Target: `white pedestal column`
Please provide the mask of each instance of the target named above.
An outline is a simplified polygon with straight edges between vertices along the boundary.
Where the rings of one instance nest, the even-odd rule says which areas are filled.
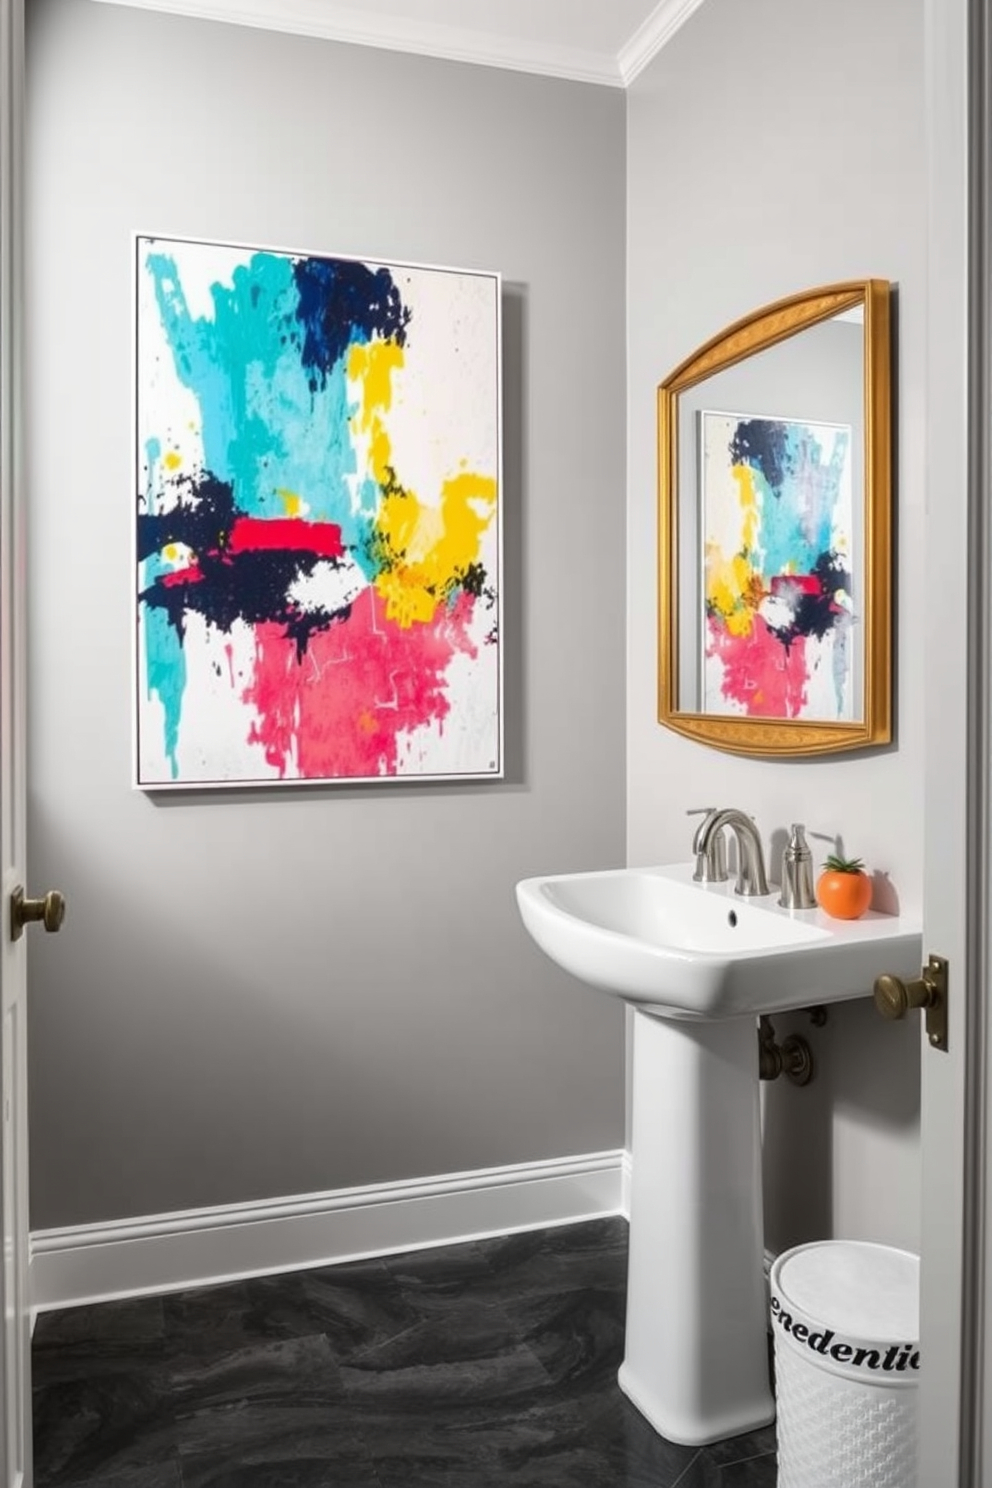
[[[768,1376],[759,1119],[757,1029],[753,1017],[709,1023],[662,1019],[634,1010],[632,1175],[625,1358],[618,1377],[621,1388],[661,1435],[676,1443],[702,1444],[750,1430],[775,1418]]]

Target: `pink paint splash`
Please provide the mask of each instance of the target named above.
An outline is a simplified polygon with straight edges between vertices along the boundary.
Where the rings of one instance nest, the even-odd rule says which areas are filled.
[[[404,628],[385,618],[385,607],[372,588],[366,588],[353,603],[349,619],[310,637],[306,654],[300,662],[297,645],[276,622],[256,626],[255,676],[242,698],[258,712],[248,740],[262,747],[266,761],[282,778],[331,779],[396,775],[399,736],[425,724],[444,722],[450,710],[445,673],[456,652],[477,655],[468,631],[476,599],[463,592],[451,608],[441,605],[432,621]]]
[[[724,667],[721,688],[724,697],[742,706],[749,716],[785,719],[798,717],[806,704],[808,675],[805,637],[798,637],[787,648],[757,616],[750,633],[744,636],[730,636],[719,619],[710,616],[708,621],[709,639],[707,654],[719,657]]]

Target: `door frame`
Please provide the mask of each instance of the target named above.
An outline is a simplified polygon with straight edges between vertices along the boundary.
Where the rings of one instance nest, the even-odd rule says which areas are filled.
[[[0,0],[0,684],[0,1071],[0,1240],[3,1252],[0,1268],[0,1309],[3,1319],[0,1359],[0,1464],[4,1488],[29,1488],[33,1480],[27,1147],[26,968],[25,945],[14,938],[10,918],[10,895],[24,872],[26,736],[25,717],[23,438],[21,391],[23,363],[23,249],[24,0]]]
[[[965,992],[961,1334],[962,1383],[959,1420],[961,1482],[970,1485],[985,1484],[992,1469],[992,1440],[984,1425],[992,1405],[989,1273],[992,1239],[989,1221],[989,1163],[992,1152],[992,1022],[988,1002],[992,987],[992,733],[992,353],[992,223],[989,172],[992,167],[992,85],[989,50],[992,39],[992,0],[970,0],[965,18],[966,180],[965,222],[967,293],[966,345],[968,601],[968,717],[965,932]]]
[[[992,891],[992,512],[992,376],[992,235],[989,218],[992,111],[988,53],[992,0],[924,0],[926,92],[927,197],[926,538],[928,564],[940,578],[939,624],[928,626],[925,662],[924,867],[924,954],[939,953],[950,960],[948,1052],[932,1051],[923,1043],[921,1122],[922,1203],[920,1481],[978,1488],[992,1480],[992,1441],[983,1424],[992,1408],[989,1275],[990,1250],[988,1166],[992,1143],[992,1033],[987,1002],[992,986],[992,922],[987,911]],[[948,646],[947,635],[966,636],[965,645]]]

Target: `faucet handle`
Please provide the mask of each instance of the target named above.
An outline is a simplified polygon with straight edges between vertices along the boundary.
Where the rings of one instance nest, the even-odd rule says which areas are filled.
[[[698,840],[704,829],[708,820],[714,816],[720,808],[712,807],[703,807],[701,808],[687,808],[685,814],[689,816],[700,816],[704,818],[697,829],[694,838],[694,851],[697,850],[695,844]]]
[[[693,877],[694,881],[705,883],[724,882],[729,878],[727,864],[726,841],[723,828],[712,835],[706,851],[700,849],[700,839],[707,824],[717,813],[720,807],[688,808],[686,814],[691,816],[700,815],[704,817],[694,836],[693,849],[696,855],[696,865]]]
[[[689,816],[700,816],[704,818],[695,831],[693,841],[693,852],[699,855],[699,842],[709,819],[716,815],[717,807],[704,807],[702,808],[687,808],[685,814]],[[697,875],[698,877],[699,864],[697,864]],[[718,835],[722,838],[722,833]]]

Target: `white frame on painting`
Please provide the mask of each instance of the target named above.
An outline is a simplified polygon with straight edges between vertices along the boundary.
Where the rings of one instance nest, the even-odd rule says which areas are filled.
[[[136,629],[135,784],[145,790],[398,781],[500,779],[503,772],[501,394],[501,279],[496,273],[152,235],[135,234],[135,518]]]

